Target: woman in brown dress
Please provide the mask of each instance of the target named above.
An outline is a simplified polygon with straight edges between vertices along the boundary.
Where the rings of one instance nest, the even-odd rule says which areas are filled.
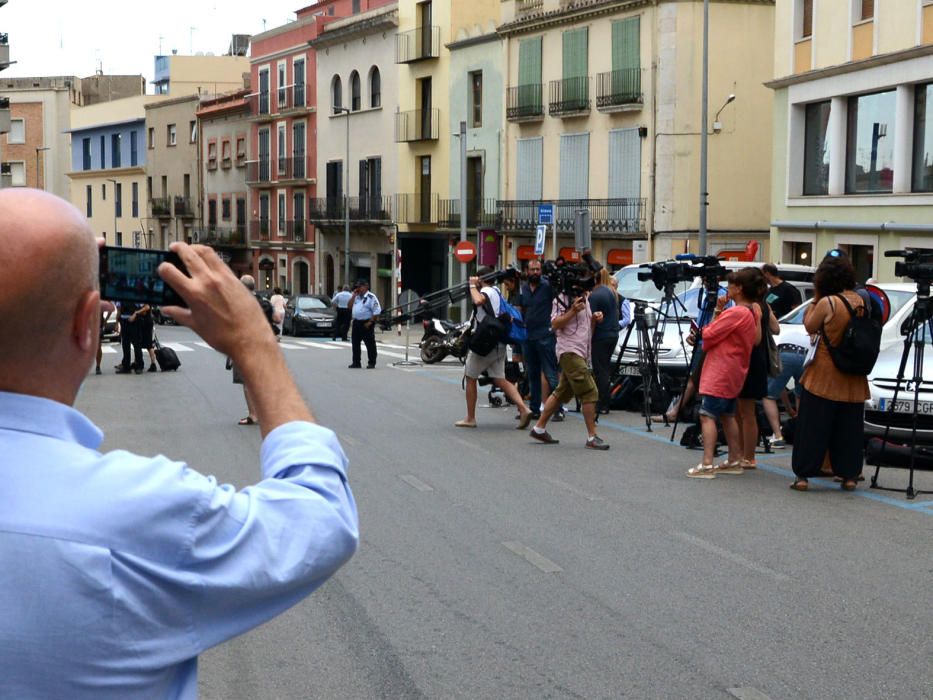
[[[864,402],[870,397],[866,376],[846,374],[836,368],[824,340],[820,340],[812,363],[805,369],[801,379],[802,392],[795,436],[792,463],[796,479],[790,487],[795,490],[807,491],[808,478],[821,475],[821,468],[827,453],[835,475],[842,479],[841,488],[853,491],[863,463]],[[805,328],[812,336],[824,329],[827,337],[834,346],[839,344],[850,319],[850,314],[838,296],[842,294],[856,313],[865,303],[855,291],[855,271],[846,256],[824,258],[814,277],[815,298],[804,319]]]

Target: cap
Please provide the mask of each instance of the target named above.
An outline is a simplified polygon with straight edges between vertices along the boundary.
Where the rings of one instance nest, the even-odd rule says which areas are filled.
[[[356,288],[360,287],[361,286],[369,286],[368,280],[362,278],[357,280],[354,286]]]

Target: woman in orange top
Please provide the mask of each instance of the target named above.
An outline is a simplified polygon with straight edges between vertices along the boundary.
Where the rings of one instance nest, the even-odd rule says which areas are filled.
[[[836,367],[822,339],[812,361],[801,377],[802,392],[794,441],[792,464],[796,479],[790,487],[795,490],[807,491],[809,477],[820,476],[824,458],[828,452],[834,474],[842,479],[841,487],[846,490],[854,490],[863,461],[864,403],[870,396],[866,376],[845,374]],[[814,276],[815,298],[804,319],[805,328],[812,336],[824,329],[827,337],[834,346],[839,344],[850,320],[850,314],[838,296],[843,295],[855,312],[864,306],[864,300],[855,291],[855,271],[847,257],[830,255],[823,260]]]

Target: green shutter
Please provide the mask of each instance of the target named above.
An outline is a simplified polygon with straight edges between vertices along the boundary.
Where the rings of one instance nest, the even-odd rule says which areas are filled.
[[[562,99],[569,109],[584,109],[588,98],[588,31],[586,27],[563,31],[563,50],[562,54],[563,72],[563,92]]]
[[[541,86],[542,82],[542,36],[521,40],[519,47],[519,79],[518,92],[519,106],[529,114],[537,114],[541,112],[542,96]]]
[[[640,49],[640,17],[636,16],[623,20],[617,21],[612,23],[612,79],[611,90],[614,103],[623,103],[638,99],[641,92]]]

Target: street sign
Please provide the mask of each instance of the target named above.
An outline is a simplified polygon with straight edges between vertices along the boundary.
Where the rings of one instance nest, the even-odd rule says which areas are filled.
[[[553,204],[549,203],[543,203],[538,205],[538,223],[543,224],[552,225],[554,222],[554,213]]]
[[[475,244],[468,240],[458,242],[454,249],[454,255],[459,262],[463,263],[467,263],[471,261],[476,257],[477,249]]]
[[[547,225],[538,225],[536,228],[536,236],[534,250],[535,256],[540,256],[544,255],[545,249],[547,230]]]

